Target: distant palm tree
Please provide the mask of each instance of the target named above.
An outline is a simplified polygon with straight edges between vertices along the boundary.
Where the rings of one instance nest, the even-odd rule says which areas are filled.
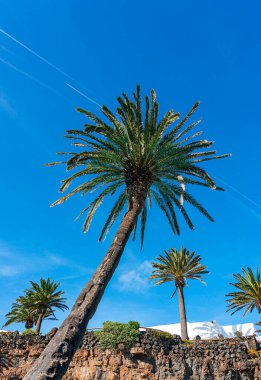
[[[232,311],[231,315],[244,308],[244,317],[249,311],[252,312],[255,308],[261,315],[261,281],[260,268],[257,268],[256,277],[251,268],[247,267],[247,269],[242,269],[243,274],[238,273],[233,275],[233,276],[236,281],[235,283],[229,283],[238,290],[225,295],[230,298],[226,301],[230,304],[228,304],[227,311]]]
[[[5,317],[7,319],[6,323],[2,326],[4,327],[8,326],[13,323],[24,323],[26,329],[32,329],[37,319],[37,316],[36,311],[31,309],[30,307],[30,303],[26,297],[19,297],[12,305],[11,311],[7,313]]]
[[[57,289],[60,285],[59,281],[56,283],[49,278],[45,279],[41,278],[39,284],[35,282],[31,281],[31,288],[26,291],[26,296],[30,302],[31,306],[31,309],[36,311],[38,316],[36,323],[35,331],[37,334],[40,332],[42,321],[47,317],[50,319],[56,319],[55,315],[54,313],[55,309],[66,310],[69,308],[66,304],[66,299],[61,296],[65,293],[62,291],[57,291]]]
[[[36,324],[35,332],[39,335],[43,319],[56,319],[55,314],[54,315],[55,309],[65,310],[68,309],[64,298],[60,297],[65,293],[62,291],[56,291],[60,284],[60,282],[56,283],[48,278],[47,280],[41,278],[39,284],[35,282],[31,281],[31,288],[25,290],[25,296],[19,297],[13,305],[10,312],[6,314],[7,321],[3,327],[7,326],[13,323],[17,323],[21,322],[25,323],[25,328],[31,328]]]
[[[182,248],[178,251],[172,248],[169,252],[165,251],[165,256],[161,255],[157,258],[158,262],[153,262],[152,265],[155,269],[150,277],[150,279],[154,281],[155,285],[160,285],[167,282],[173,282],[176,288],[172,296],[173,297],[177,291],[178,293],[179,307],[181,330],[181,338],[185,340],[189,339],[187,329],[187,322],[184,297],[184,288],[188,283],[189,279],[197,280],[203,283],[202,276],[209,273],[206,266],[200,264],[201,259],[200,255],[195,256],[195,252],[190,253],[186,248]]]
[[[151,99],[146,95],[144,110],[142,106],[139,85],[137,89],[133,99],[129,99],[125,93],[118,98],[119,106],[114,115],[105,105],[100,109],[106,121],[88,111],[80,108],[77,110],[89,119],[81,130],[69,130],[66,137],[72,140],[74,147],[80,147],[80,152],[60,153],[70,155],[66,161],[51,164],[65,163],[68,171],[74,170],[72,175],[62,181],[61,192],[65,192],[71,183],[76,183],[76,187],[56,201],[53,205],[61,204],[75,194],[91,195],[95,190],[98,194],[93,199],[89,198],[86,206],[81,213],[86,215],[83,227],[84,232],[88,231],[90,224],[97,209],[106,198],[116,196],[114,203],[100,234],[99,240],[106,236],[116,219],[123,215],[122,220],[111,245],[98,268],[80,294],[73,307],[71,312],[33,367],[25,379],[44,378],[51,370],[56,379],[61,378],[64,374],[74,353],[82,340],[88,323],[94,314],[108,284],[118,264],[131,233],[135,234],[139,219],[141,228],[140,236],[142,246],[147,216],[147,207],[154,202],[165,215],[173,232],[178,235],[180,231],[176,213],[181,212],[190,229],[195,228],[183,204],[186,203],[193,206],[211,221],[214,221],[206,210],[187,190],[185,186],[201,186],[211,189],[218,189],[213,180],[200,165],[204,161],[222,158],[229,155],[217,156],[215,150],[208,150],[214,142],[197,138],[202,132],[190,133],[200,120],[187,125],[185,124],[199,106],[197,101],[184,118],[177,122],[180,114],[170,110],[159,120],[159,107],[154,89],[151,93]],[[68,347],[61,358],[60,346]]]

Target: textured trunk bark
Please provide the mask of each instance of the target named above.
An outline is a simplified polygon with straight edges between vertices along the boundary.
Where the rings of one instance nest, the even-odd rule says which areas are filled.
[[[179,308],[180,319],[181,331],[181,336],[182,340],[187,340],[189,339],[187,329],[187,322],[185,306],[184,297],[183,287],[177,287],[178,292]]]
[[[35,331],[36,334],[39,334],[40,332],[41,327],[43,319],[43,314],[40,314],[37,320]]]
[[[26,375],[23,380],[48,380],[46,379],[58,380],[62,378],[66,371],[74,354],[78,347],[86,331],[87,324],[94,314],[108,284],[120,260],[125,246],[146,198],[145,190],[139,192],[137,197],[133,197],[130,203],[129,209],[123,218],[115,237],[109,249],[98,268],[89,281],[85,286],[78,297],[70,313],[36,362]]]

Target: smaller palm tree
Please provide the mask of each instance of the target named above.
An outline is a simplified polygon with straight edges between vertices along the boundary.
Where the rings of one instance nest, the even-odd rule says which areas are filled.
[[[209,273],[206,266],[201,265],[201,255],[195,255],[195,252],[190,253],[187,249],[182,247],[179,251],[175,249],[171,249],[169,252],[165,251],[165,256],[161,255],[157,258],[158,262],[153,262],[152,265],[155,269],[150,277],[150,279],[154,281],[155,285],[160,285],[167,282],[174,282],[175,290],[172,296],[173,298],[176,292],[178,292],[179,307],[181,330],[181,338],[184,340],[188,339],[187,322],[185,305],[184,294],[184,287],[188,285],[188,280],[191,279],[197,280],[205,284],[201,277],[208,273]]]
[[[15,323],[24,323],[26,329],[32,329],[37,319],[37,316],[36,311],[31,309],[29,301],[26,297],[21,296],[17,299],[15,303],[12,304],[12,307],[10,312],[6,314],[7,322],[5,323],[3,327],[9,326],[10,324]]]
[[[55,309],[65,310],[68,309],[66,303],[66,299],[61,296],[65,293],[62,291],[56,291],[60,284],[59,282],[56,283],[48,278],[46,279],[41,278],[39,284],[35,282],[31,281],[31,287],[25,290],[25,295],[19,297],[13,305],[10,312],[6,314],[7,321],[4,326],[7,326],[13,323],[17,323],[21,322],[25,324],[26,329],[31,328],[36,324],[35,332],[39,335],[43,319],[50,319],[55,320]]]
[[[55,309],[66,310],[68,309],[65,298],[61,297],[64,293],[63,291],[57,291],[57,289],[60,285],[59,281],[56,283],[49,278],[45,279],[41,278],[39,284],[35,282],[31,281],[31,288],[26,291],[26,295],[29,300],[31,304],[31,308],[37,311],[38,318],[37,319],[35,331],[38,334],[40,331],[43,319],[47,317],[50,319],[56,319],[54,312]]]
[[[261,281],[260,268],[257,268],[256,277],[251,268],[247,267],[247,269],[242,268],[243,274],[238,273],[232,275],[236,281],[235,283],[229,283],[238,290],[225,295],[230,298],[226,301],[230,304],[228,304],[227,311],[232,311],[231,315],[244,308],[244,317],[249,311],[252,312],[255,308],[261,315]]]

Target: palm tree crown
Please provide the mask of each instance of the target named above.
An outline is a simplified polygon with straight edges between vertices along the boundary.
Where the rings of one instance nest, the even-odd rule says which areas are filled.
[[[56,283],[49,278],[45,279],[41,278],[39,284],[30,280],[31,288],[26,291],[26,295],[30,301],[32,308],[36,310],[38,314],[51,315],[55,318],[54,309],[66,310],[69,308],[66,304],[66,299],[61,296],[65,293],[62,291],[57,291],[57,289],[60,285],[59,281]]]
[[[243,274],[238,273],[233,275],[236,282],[230,284],[238,290],[227,294],[229,304],[226,311],[232,311],[231,315],[240,310],[245,308],[244,315],[246,315],[249,311],[252,312],[256,308],[261,315],[261,281],[260,268],[257,268],[256,277],[251,268],[247,267],[247,269],[242,269]]]
[[[201,265],[201,255],[196,255],[195,257],[195,252],[190,252],[185,248],[182,247],[179,251],[175,249],[171,249],[169,252],[165,251],[165,256],[161,255],[157,258],[157,262],[152,263],[153,268],[155,268],[150,278],[154,281],[155,285],[159,285],[168,282],[174,281],[176,288],[180,287],[183,288],[187,283],[189,279],[199,280],[203,284],[202,276],[209,273],[206,266]]]
[[[179,234],[180,230],[176,215],[177,210],[181,212],[189,227],[193,229],[193,224],[183,205],[183,201],[194,206],[211,221],[214,221],[204,207],[185,189],[186,185],[197,185],[219,190],[213,180],[199,165],[203,161],[226,157],[228,153],[217,157],[215,150],[208,150],[214,142],[197,138],[203,132],[189,133],[201,120],[196,121],[186,126],[184,125],[198,107],[199,102],[195,103],[188,113],[181,121],[177,122],[180,115],[171,109],[159,120],[159,107],[154,90],[151,91],[151,99],[145,96],[145,110],[143,115],[139,85],[132,102],[125,93],[118,99],[119,105],[115,116],[105,105],[100,109],[107,120],[104,121],[90,112],[78,107],[78,111],[87,116],[92,123],[85,124],[83,130],[68,130],[66,137],[73,140],[72,145],[82,148],[81,152],[61,153],[70,155],[69,160],[62,162],[56,162],[47,165],[66,163],[67,171],[83,167],[63,181],[60,192],[64,192],[74,180],[81,178],[85,181],[52,204],[61,204],[73,195],[79,193],[85,195],[98,189],[99,195],[90,202],[80,215],[87,213],[83,226],[84,232],[88,230],[92,219],[98,207],[107,196],[118,195],[100,234],[99,241],[106,235],[114,222],[127,205],[131,207],[134,194],[144,193],[150,207],[153,199],[165,214],[174,233]],[[143,242],[147,213],[146,201],[139,216],[141,223],[141,242]]]

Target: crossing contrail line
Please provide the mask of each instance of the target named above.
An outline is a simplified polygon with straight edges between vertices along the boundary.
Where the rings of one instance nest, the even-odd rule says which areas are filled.
[[[1,28],[0,27],[0,32],[9,38],[22,47],[42,61],[60,73],[64,75],[70,79],[75,81],[75,79],[65,72],[48,60],[36,52],[32,49],[27,46],[5,31]]]
[[[65,99],[67,99],[64,95],[60,93],[53,88],[41,81],[36,78],[30,74],[20,69],[16,66],[7,61],[0,57],[0,62],[1,62],[17,72],[32,80],[41,86],[53,92],[57,95]]]
[[[216,176],[215,176],[218,180],[222,182],[227,186],[233,190],[233,191],[237,193],[242,197],[249,201],[251,203],[256,207],[260,209],[261,209],[261,205],[254,201],[239,190],[233,186],[226,182],[220,178],[219,178]]]
[[[23,48],[49,66],[58,72],[62,75],[73,81],[81,86],[82,86],[82,84],[57,66],[29,47],[17,39],[7,32],[1,28],[0,29],[0,33],[4,34],[5,36],[9,38]],[[78,90],[72,86],[66,83],[66,85],[70,87],[73,90],[77,92],[82,96],[93,103],[93,104],[97,105],[101,108],[100,104],[93,99],[82,92]]]

